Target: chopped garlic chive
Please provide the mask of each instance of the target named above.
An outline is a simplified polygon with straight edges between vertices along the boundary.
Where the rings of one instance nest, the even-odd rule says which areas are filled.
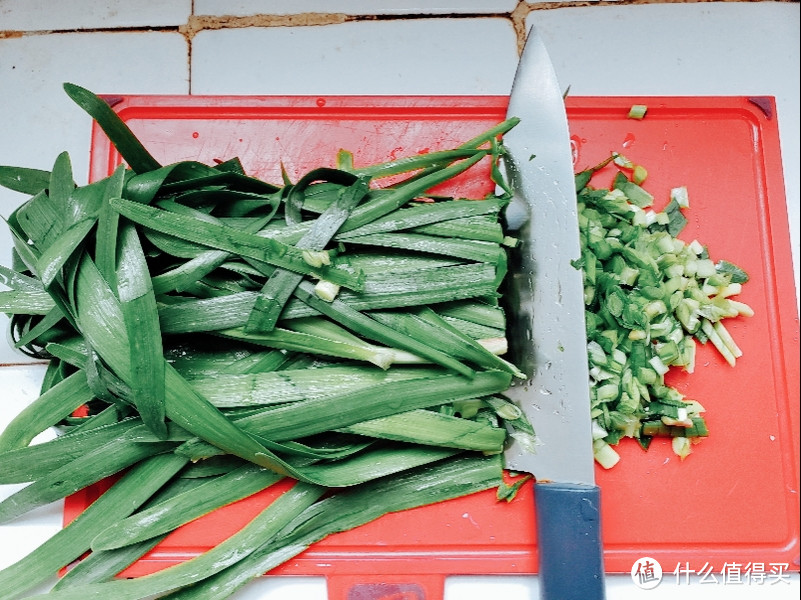
[[[304,249],[301,252],[303,260],[310,266],[318,268],[324,265],[330,265],[331,263],[330,256],[327,250],[319,251]]]
[[[706,410],[698,401],[694,400],[687,400],[687,408],[686,406],[687,411],[690,416],[696,416],[701,413],[705,412]]]
[[[320,280],[315,286],[314,290],[316,295],[323,300],[330,302],[334,300],[339,292],[340,286],[337,284],[324,280]]]
[[[607,443],[601,439],[593,441],[593,452],[595,460],[605,469],[610,469],[618,463],[620,459],[620,455]]]
[[[493,354],[499,356],[507,353],[508,349],[508,341],[506,337],[496,337],[492,338],[483,338],[476,341],[484,348]]]
[[[644,182],[648,175],[647,170],[640,165],[636,165],[633,170],[632,177],[633,182],[639,185]]]
[[[720,337],[723,342],[735,358],[738,358],[742,356],[742,350],[737,345],[732,337],[722,322],[718,321],[713,324],[714,329]]]
[[[691,446],[689,438],[681,436],[677,436],[672,438],[672,448],[675,454],[680,457],[681,460],[684,460],[691,452]]]
[[[713,323],[707,319],[703,319],[701,326],[702,331],[706,334],[708,338],[723,357],[732,367],[735,365],[736,358],[734,354],[721,337],[718,332],[714,327]]]
[[[592,420],[592,437],[593,441],[605,438],[609,434],[596,420]]]
[[[647,106],[640,104],[636,104],[631,106],[628,114],[628,118],[633,119],[639,120],[643,119],[647,111]]]
[[[612,152],[612,155],[614,164],[620,167],[628,169],[633,169],[635,165],[629,159],[622,155],[616,152]]]
[[[680,208],[689,208],[689,200],[688,191],[685,185],[680,187],[672,188],[669,195],[670,200],[676,202]]]
[[[738,315],[749,317],[753,316],[754,312],[752,308],[748,305],[742,302],[733,300],[729,300],[729,304],[732,309],[736,310]]]
[[[694,239],[689,245],[690,250],[697,255],[701,255],[705,249],[701,243]]]

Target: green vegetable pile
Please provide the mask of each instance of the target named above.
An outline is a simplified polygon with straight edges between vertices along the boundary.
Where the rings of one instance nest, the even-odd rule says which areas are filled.
[[[702,414],[705,408],[696,400],[686,399],[678,390],[665,384],[664,376],[672,365],[693,373],[695,363],[696,342],[712,343],[731,366],[742,353],[722,322],[726,318],[753,315],[751,307],[730,297],[738,294],[749,277],[742,269],[723,259],[714,264],[706,248],[696,240],[686,243],[677,237],[688,221],[681,212],[690,205],[686,187],[673,188],[664,211],[653,211],[654,197],[641,186],[648,174],[645,168],[614,152],[607,160],[576,175],[582,255],[574,264],[583,269],[595,459],[607,469],[619,461],[619,454],[611,447],[625,437],[635,438],[646,450],[655,436],[671,436],[673,451],[683,459],[690,453],[690,444],[709,434]],[[594,188],[590,183],[593,175],[612,161],[619,169],[610,188]]]
[[[534,435],[522,412],[501,395],[521,372],[505,359],[505,320],[498,293],[506,272],[506,239],[498,218],[510,195],[498,173],[499,137],[517,122],[510,119],[458,148],[355,169],[349,152],[339,153],[336,168],[317,168],[296,181],[273,185],[246,175],[237,159],[210,166],[191,161],[161,166],[103,100],[83,88],[66,83],[67,94],[99,123],[126,162],[103,180],[76,187],[68,155],[59,155],[51,172],[12,167],[0,167],[0,184],[31,196],[7,220],[14,239],[14,264],[0,269],[0,310],[9,314],[16,347],[48,362],[40,397],[18,415],[0,435],[0,484],[28,484],[0,503],[2,523],[115,474],[117,482],[74,521],[32,553],[0,573],[0,599],[16,598],[91,550],[46,596],[50,598],[222,598],[331,533],[355,527],[388,513],[497,487],[499,497],[512,497],[516,486],[503,484],[501,454],[508,433]],[[136,580],[117,580],[114,576],[179,526],[287,478],[295,483],[242,530],[194,560]],[[425,192],[484,160],[502,192],[481,199],[443,198]],[[37,435],[53,426],[61,433],[54,440],[30,444]],[[374,182],[392,176],[397,182],[382,187]]]
[[[532,425],[503,394],[523,373],[506,359],[505,316],[501,299],[510,245],[499,219],[512,193],[497,167],[504,150],[499,138],[518,122],[512,118],[455,148],[356,169],[350,152],[340,151],[334,168],[317,168],[292,182],[285,172],[280,186],[247,175],[237,158],[211,166],[191,161],[160,165],[102,99],[77,85],[65,84],[66,93],[100,125],[126,162],[105,179],[77,187],[68,155],[59,155],[51,172],[0,166],[0,184],[31,196],[7,219],[14,241],[13,266],[0,266],[0,311],[9,314],[16,348],[48,363],[39,397],[0,433],[0,484],[28,484],[0,503],[0,523],[111,477],[114,483],[75,520],[30,554],[0,573],[0,600],[16,599],[64,566],[76,563],[45,597],[55,599],[223,598],[332,533],[351,529],[386,514],[494,488],[499,499],[511,499],[525,478],[505,484],[501,454],[508,436],[533,438]],[[673,436],[677,453],[686,455],[690,438],[707,435],[701,405],[664,384],[664,374],[673,364],[692,371],[696,340],[712,342],[732,363],[740,352],[720,321],[751,310],[730,298],[748,277],[729,262],[712,263],[702,245],[678,241],[686,195],[679,193],[664,212],[648,210],[653,199],[641,186],[646,171],[614,155],[622,170],[611,189],[594,189],[589,181],[601,165],[577,175],[583,251],[575,266],[584,270],[596,460],[607,468],[618,460],[612,446],[624,437],[636,437],[645,448],[654,436]],[[114,578],[178,527],[284,480],[292,485],[240,531],[192,560],[134,580]],[[481,199],[441,198],[428,191],[479,164],[486,166],[497,191]],[[40,432],[56,428],[55,440],[31,444]]]

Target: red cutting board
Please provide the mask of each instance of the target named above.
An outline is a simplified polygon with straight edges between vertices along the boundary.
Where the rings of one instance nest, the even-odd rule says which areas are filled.
[[[712,260],[724,258],[743,267],[752,276],[739,298],[755,309],[755,316],[725,322],[744,353],[733,370],[709,347],[699,347],[695,374],[670,373],[671,383],[706,407],[710,435],[682,462],[672,453],[669,442],[655,442],[646,453],[631,439],[620,444],[621,463],[609,472],[596,466],[601,492],[606,571],[628,573],[638,557],[654,557],[668,573],[676,567],[722,571],[726,562],[746,569],[753,563],[799,571],[799,331],[775,104],[772,98],[710,97],[574,97],[567,100],[576,171],[595,165],[615,151],[646,167],[650,175],[644,185],[662,208],[672,187],[686,185],[690,195],[689,224],[681,235],[687,242],[696,238],[708,247]],[[505,118],[506,97],[177,97],[129,96],[107,99],[155,157],[164,164],[188,158],[208,163],[239,156],[248,173],[279,183],[281,160],[292,180],[313,166],[332,165],[340,147],[354,152],[356,167],[410,154],[454,147]],[[369,586],[382,582],[399,586],[374,588],[406,598],[441,598],[445,575],[535,573],[538,567],[532,507],[533,489],[526,486],[512,503],[497,503],[493,491],[385,517],[354,530],[333,535],[270,573],[277,575],[326,575],[331,599],[378,597]],[[274,494],[268,491],[234,504],[174,532],[122,575],[138,577],[196,555],[244,525]],[[92,136],[91,180],[107,176],[120,159],[96,126]],[[462,178],[443,193],[483,194],[491,190],[484,172]],[[68,522],[99,493],[95,487],[67,499],[64,520]],[[595,175],[595,186],[609,186],[616,170],[611,165]],[[628,109],[635,103],[649,107],[644,120],[627,119]]]

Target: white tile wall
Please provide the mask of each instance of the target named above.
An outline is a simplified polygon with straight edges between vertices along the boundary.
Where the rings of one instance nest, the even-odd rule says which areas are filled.
[[[76,182],[84,185],[87,180],[91,119],[63,92],[62,83],[72,82],[99,93],[143,93],[186,94],[189,90],[188,43],[179,33],[143,32],[119,32],[111,34],[78,33],[26,36],[0,39],[0,164],[50,170],[56,157],[63,151],[69,152]],[[0,187],[0,214],[4,219],[26,198],[22,195]],[[0,363],[29,361],[5,344],[7,317],[0,314],[3,342],[0,346]],[[0,229],[0,261],[7,266],[11,258],[11,238],[4,224]]]
[[[249,16],[259,14],[271,14],[276,15],[310,13],[342,13],[350,15],[429,14],[466,14],[507,13],[512,11],[518,3],[517,0],[392,0],[296,0],[290,3],[281,0],[194,0],[194,12],[198,15],[218,15]]]
[[[492,94],[507,93],[513,77],[517,58],[516,39],[510,20],[500,18],[465,19],[428,19],[349,22],[322,26],[250,28],[201,31],[193,39],[192,92],[196,94],[401,94]],[[247,65],[245,70],[230,69],[230,65]]]
[[[72,0],[55,2],[51,0],[0,0],[0,30],[29,31],[58,30],[135,27],[153,27],[174,26],[185,23],[192,10],[192,0],[170,0],[166,2],[159,0]]]

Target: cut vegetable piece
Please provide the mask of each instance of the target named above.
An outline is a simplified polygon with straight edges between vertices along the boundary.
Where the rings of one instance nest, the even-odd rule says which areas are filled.
[[[296,244],[298,248],[321,251],[334,235],[358,204],[367,194],[369,181],[365,178],[355,178],[348,187],[342,189],[337,199],[317,218],[312,226]],[[261,333],[270,331],[275,325],[286,303],[302,279],[302,275],[283,269],[277,269],[269,278],[257,297],[253,309],[245,326],[245,331],[249,333]],[[301,180],[289,194],[303,193],[301,185],[305,180]],[[345,174],[336,170],[335,173]]]
[[[644,118],[646,114],[647,110],[647,105],[639,104],[633,104],[628,113],[628,118],[640,120]]]
[[[675,201],[679,207],[684,209],[689,207],[689,198],[688,191],[685,185],[678,187],[670,189],[669,197],[671,201]]]

